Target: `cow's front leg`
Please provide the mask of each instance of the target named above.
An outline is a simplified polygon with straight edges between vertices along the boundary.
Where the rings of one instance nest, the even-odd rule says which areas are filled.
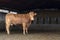
[[[26,28],[26,32],[28,35],[28,29],[31,23],[32,22],[28,23],[27,23]]]
[[[26,28],[26,24],[24,22],[23,24],[23,32],[24,36],[26,33],[25,32]]]
[[[28,35],[28,27],[26,27],[26,32]]]

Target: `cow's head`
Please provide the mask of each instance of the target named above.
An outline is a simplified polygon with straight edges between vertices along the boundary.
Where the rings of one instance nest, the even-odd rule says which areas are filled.
[[[38,14],[34,12],[29,12],[29,13],[31,20],[34,20],[34,16],[36,16]]]

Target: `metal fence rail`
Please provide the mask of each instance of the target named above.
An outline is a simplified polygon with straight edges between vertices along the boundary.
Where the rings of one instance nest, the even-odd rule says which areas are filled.
[[[41,10],[37,11],[36,9],[37,14],[38,14],[36,18],[35,19],[36,23],[35,21],[35,24],[60,24],[60,11],[59,13],[60,10]]]
[[[60,30],[60,10],[34,10],[37,12],[37,16],[36,16],[34,21],[32,23],[29,29],[30,30]],[[5,15],[7,14],[1,13],[0,14],[0,29],[5,29]],[[17,27],[14,28],[19,29]]]

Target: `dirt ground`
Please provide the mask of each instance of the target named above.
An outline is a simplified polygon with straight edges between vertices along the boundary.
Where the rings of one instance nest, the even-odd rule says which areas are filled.
[[[21,31],[21,33],[17,32],[11,32],[11,34],[9,35],[6,34],[6,32],[0,32],[0,40],[60,40],[60,32],[30,32],[29,34],[23,35]]]

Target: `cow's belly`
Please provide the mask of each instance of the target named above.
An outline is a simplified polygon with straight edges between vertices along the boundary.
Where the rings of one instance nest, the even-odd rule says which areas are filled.
[[[14,24],[22,24],[22,22],[18,21],[17,22],[15,21],[11,23]]]
[[[21,20],[11,20],[11,24],[21,24],[22,23]]]
[[[17,24],[28,23],[31,21],[27,19],[18,19],[20,20],[16,19],[15,20],[11,20],[11,24],[15,24],[16,25]]]

